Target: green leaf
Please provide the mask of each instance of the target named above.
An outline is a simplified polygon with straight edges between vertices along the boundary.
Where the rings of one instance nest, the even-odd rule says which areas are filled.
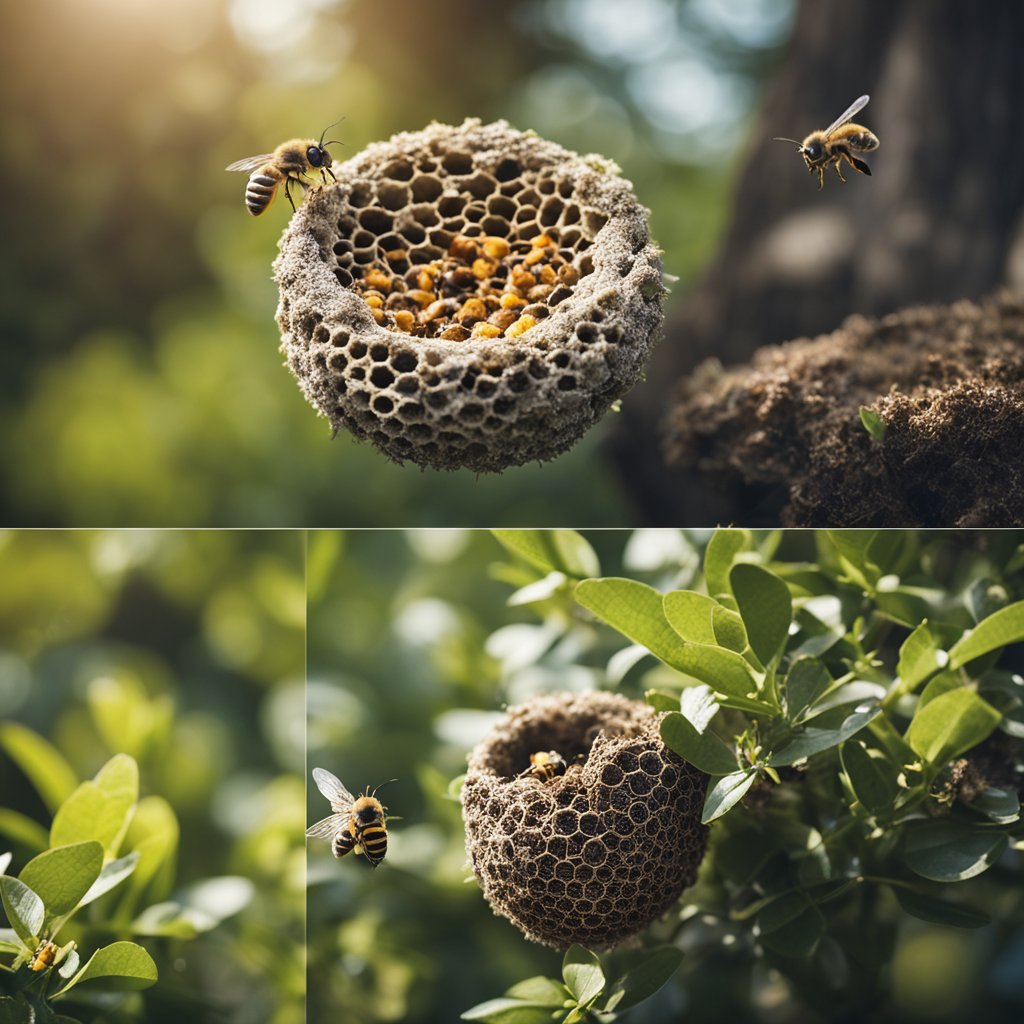
[[[25,947],[19,939],[13,929],[5,928],[0,928],[0,952],[7,953],[21,953]]]
[[[31,860],[20,873],[19,878],[43,900],[48,918],[63,916],[75,909],[102,872],[104,851],[103,847],[98,841],[89,841],[55,848],[44,852]]]
[[[126,836],[126,844],[139,858],[118,906],[118,920],[126,922],[133,916],[144,893],[149,901],[163,900],[169,892],[172,883],[173,861],[179,838],[179,826],[175,813],[166,800],[157,796],[149,796],[140,801],[136,813]]]
[[[848,578],[863,590],[873,594],[876,585],[883,572],[868,553],[879,532],[871,530],[830,530],[825,534],[834,546],[840,558],[841,567]]]
[[[962,881],[982,873],[996,861],[1006,848],[1008,841],[1006,833],[987,829],[972,828],[954,820],[939,820],[908,824],[903,858],[909,868],[922,877],[941,882]]]
[[[55,994],[54,999],[63,996],[74,986],[87,982],[102,981],[104,988],[116,991],[131,991],[147,988],[157,981],[156,965],[146,950],[137,944],[125,941],[119,941],[97,950],[79,972],[61,989]]]
[[[737,756],[717,735],[709,731],[701,732],[683,715],[677,712],[671,712],[663,719],[660,726],[661,737],[667,746],[697,768],[710,775],[727,775],[737,770]]]
[[[753,768],[734,772],[717,779],[707,791],[703,808],[702,823],[707,824],[723,815],[742,799],[753,783],[757,773]]]
[[[678,699],[670,694],[652,690],[646,690],[644,696],[644,701],[658,712],[664,712],[673,711],[678,707],[679,703]]]
[[[605,1009],[618,1011],[633,1007],[653,995],[664,986],[678,969],[684,956],[683,951],[673,946],[664,946],[644,951],[642,960],[613,983],[610,996],[605,1005]]]
[[[597,556],[590,544],[575,530],[492,530],[493,535],[510,551],[521,556],[536,568],[546,571],[554,570],[578,579],[600,576],[600,565]]]
[[[460,1015],[460,1019],[468,1021],[482,1021],[488,1024],[552,1024],[551,1007],[546,1004],[534,1004],[511,998],[504,997],[490,1000],[476,1006]]]
[[[1024,601],[1020,601],[1003,608],[984,619],[972,630],[968,631],[949,651],[949,664],[952,669],[956,669],[990,652],[1024,639]]]
[[[0,996],[0,1024],[38,1024],[35,1014],[23,996],[17,999],[6,996]]]
[[[895,771],[890,763],[881,756],[873,756],[860,741],[849,740],[843,744],[840,753],[842,764],[856,797],[870,814],[878,815],[891,809],[898,790]]]
[[[804,657],[796,660],[792,665],[786,677],[784,690],[788,717],[793,720],[832,686],[834,680],[824,665],[816,658]]]
[[[684,688],[678,697],[678,707],[682,714],[694,725],[698,732],[704,733],[718,710],[718,706],[711,688],[705,684],[699,684]]]
[[[0,897],[6,916],[13,930],[26,945],[34,947],[41,932],[45,916],[44,903],[34,891],[19,879],[5,875],[0,877]]]
[[[750,665],[740,654],[722,647],[691,643],[685,645],[673,658],[672,667],[708,685],[717,692],[739,697],[757,698],[758,682]]]
[[[1017,793],[1010,789],[990,786],[977,795],[967,806],[972,810],[986,817],[997,824],[1011,824],[1019,820],[1021,811],[1020,800]]]
[[[9,721],[0,724],[0,745],[26,776],[39,794],[48,810],[53,813],[74,789],[77,783],[77,778],[66,760],[47,740],[21,724]]]
[[[800,957],[811,956],[824,934],[825,923],[823,914],[803,892],[791,892],[783,895],[765,906],[757,915],[761,943],[782,955]]]
[[[902,692],[912,692],[925,681],[945,667],[949,659],[945,651],[942,652],[925,619],[914,629],[901,646],[897,666],[897,673],[903,684]]]
[[[665,594],[663,601],[663,610],[666,619],[679,636],[688,642],[714,644],[718,642],[713,623],[715,608],[723,608],[713,598],[691,591],[673,591]]]
[[[773,753],[768,759],[768,764],[774,767],[787,766],[812,755],[836,746],[849,739],[867,725],[881,713],[881,709],[877,706],[861,711],[856,711],[848,716],[837,729],[806,727],[799,732],[792,741]]]
[[[19,812],[6,808],[0,807],[0,834],[5,836],[32,849],[45,849],[48,844],[48,834],[45,828],[29,817]]]
[[[517,983],[507,990],[506,996],[531,1003],[556,1007],[562,1007],[568,995],[567,991],[564,985],[557,981],[543,976],[536,976]]]
[[[729,578],[750,646],[761,662],[766,665],[775,657],[785,643],[792,620],[792,603],[788,587],[777,575],[759,566],[748,563],[739,563],[732,567]]]
[[[109,856],[115,856],[129,823],[138,795],[138,768],[133,758],[123,754],[113,756],[100,770],[94,780],[83,782],[58,809],[51,828],[50,845],[56,847],[93,839],[100,842]]]
[[[951,903],[902,886],[893,886],[892,890],[903,910],[915,917],[929,922],[963,928],[976,928],[985,926],[991,922],[991,918],[983,912],[973,908]]]
[[[859,417],[862,425],[874,441],[879,442],[883,441],[887,430],[887,426],[882,418],[874,411],[866,406],[860,406],[859,411]]]
[[[996,729],[1001,719],[1001,714],[969,688],[962,688],[941,694],[922,707],[918,707],[905,736],[906,741],[917,754],[930,764],[941,766],[984,740]]]
[[[578,944],[572,944],[567,951],[563,959],[562,972],[565,985],[581,1007],[585,1007],[603,991],[605,984],[605,976],[598,957],[589,950]]]
[[[139,853],[133,852],[128,855],[106,864],[102,869],[99,875],[80,901],[80,906],[88,905],[118,885],[134,871],[139,859]]]
[[[577,602],[633,641],[642,645],[671,667],[679,668],[677,662],[686,646],[665,618],[662,594],[653,588],[633,580],[618,578],[586,579],[576,586],[575,595]]]
[[[742,653],[748,648],[748,642],[746,632],[741,617],[737,613],[717,604],[712,610],[712,624],[716,644],[737,653]]]
[[[752,549],[752,536],[748,530],[728,529],[719,529],[711,536],[705,552],[704,571],[708,593],[713,597],[718,595],[731,593],[729,579],[729,574],[738,554]]]

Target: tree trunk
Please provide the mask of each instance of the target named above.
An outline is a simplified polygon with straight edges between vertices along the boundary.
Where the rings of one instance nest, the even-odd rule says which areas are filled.
[[[734,217],[719,255],[666,328],[666,338],[655,354],[647,384],[625,403],[622,429],[612,441],[612,455],[645,524],[695,525],[734,521],[777,523],[782,494],[738,485],[728,492],[717,491],[697,473],[665,468],[660,438],[678,378],[711,356],[728,365],[746,360],[759,346],[832,331],[852,312],[877,316],[911,304],[982,297],[1004,282],[1024,291],[1024,134],[1020,129],[1024,100],[1024,4],[1006,0],[977,7],[954,0],[892,0],[847,4],[802,0],[789,51],[757,117],[735,198]],[[880,137],[880,150],[866,156],[874,175],[868,179],[847,168],[845,186],[829,168],[822,192],[793,146],[771,141],[776,134],[798,138],[827,125],[862,93],[872,94],[871,103],[854,118]]]

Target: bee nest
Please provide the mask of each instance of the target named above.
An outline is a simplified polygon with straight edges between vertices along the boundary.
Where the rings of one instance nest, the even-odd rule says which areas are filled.
[[[307,398],[332,424],[374,444],[390,458],[438,468],[496,471],[528,461],[550,459],[568,449],[638,379],[661,319],[662,275],[659,250],[650,243],[646,212],[611,163],[578,155],[505,124],[468,120],[458,128],[434,123],[422,132],[401,134],[333,167],[338,183],[312,190],[286,230],[274,268],[281,296],[277,317],[288,362]]]
[[[470,756],[462,797],[469,858],[484,895],[494,912],[509,919],[532,941],[561,949],[578,942],[592,948],[608,948],[635,934],[669,909],[695,878],[706,847],[707,829],[700,820],[707,777],[664,746],[657,731],[658,718],[649,707],[613,694],[590,692],[544,696],[512,709]],[[533,752],[555,749],[570,763],[565,773],[547,782],[521,775]]]

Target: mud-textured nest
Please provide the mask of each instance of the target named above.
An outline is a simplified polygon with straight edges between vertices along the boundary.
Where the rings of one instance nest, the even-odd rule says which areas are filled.
[[[390,458],[438,468],[496,471],[529,461],[549,459],[570,448],[638,378],[661,321],[662,275],[659,250],[650,243],[646,211],[610,162],[578,155],[501,122],[485,125],[469,119],[460,128],[437,124],[372,145],[349,161],[332,166],[338,183],[311,191],[283,235],[274,271],[281,291],[278,318],[288,362],[308,400],[338,429],[370,441]]]
[[[751,364],[727,371],[709,362],[683,383],[670,423],[666,449],[669,462],[715,474],[727,482],[783,484],[789,493],[782,521],[793,526],[1018,526],[1024,518],[1024,309],[1019,300],[1003,296],[980,305],[965,301],[944,307],[911,308],[876,320],[853,316],[831,335],[758,350]],[[886,424],[883,441],[872,440],[859,419],[860,406],[869,407]]]
[[[707,777],[661,744],[656,716],[648,706],[611,694],[591,693],[550,695],[513,708],[471,755],[462,796],[468,854],[483,893],[495,913],[510,919],[530,940],[561,949],[575,943],[605,949],[635,934],[671,907],[685,888],[693,883],[707,843],[707,829],[700,820]],[[569,764],[565,774],[546,781],[520,774],[530,767],[531,752],[557,750]]]

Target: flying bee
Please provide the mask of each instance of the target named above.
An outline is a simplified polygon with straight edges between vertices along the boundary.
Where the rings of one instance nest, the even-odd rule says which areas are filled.
[[[58,952],[58,947],[51,941],[44,939],[35,951],[33,958],[29,964],[29,969],[36,972],[40,972],[52,966]]]
[[[866,106],[869,101],[869,95],[862,95],[850,105],[848,109],[826,129],[812,132],[801,143],[793,139],[775,137],[772,141],[784,141],[794,143],[805,161],[809,172],[817,171],[819,179],[819,190],[823,187],[825,169],[830,165],[834,165],[840,180],[845,182],[841,169],[841,161],[845,159],[854,169],[863,174],[872,175],[867,163],[853,154],[860,152],[869,152],[879,148],[879,139],[870,131],[861,125],[850,123],[850,119]]]
[[[356,854],[364,854],[372,867],[376,867],[385,857],[387,848],[386,807],[375,797],[380,785],[370,794],[369,787],[363,795],[355,798],[332,773],[320,768],[314,768],[312,773],[318,789],[329,801],[335,813],[313,825],[306,832],[307,837],[318,838],[331,842],[334,856],[340,858],[354,850]]]
[[[537,752],[530,755],[530,767],[520,773],[520,777],[528,776],[546,783],[551,781],[557,776],[565,773],[568,766],[564,758],[555,750],[544,752]]]
[[[325,133],[340,122],[336,122],[323,131],[319,141],[308,139],[292,139],[281,144],[271,153],[260,154],[234,162],[225,169],[229,171],[251,172],[246,188],[245,201],[249,214],[259,216],[270,207],[281,184],[294,212],[295,205],[290,192],[291,183],[297,183],[305,189],[304,176],[320,172],[321,180],[326,184],[328,175],[336,180],[331,168],[332,158],[325,147],[341,143],[336,140],[323,141]]]

